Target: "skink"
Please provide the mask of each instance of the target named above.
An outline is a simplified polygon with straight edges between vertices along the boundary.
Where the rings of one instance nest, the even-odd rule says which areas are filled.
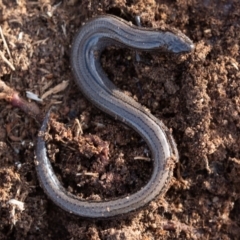
[[[129,195],[116,199],[97,201],[89,201],[81,199],[68,192],[61,184],[54,173],[53,169],[48,158],[44,139],[43,135],[39,135],[36,150],[37,161],[36,168],[39,180],[44,191],[53,202],[63,209],[69,212],[83,217],[92,218],[104,218],[113,217],[133,212],[149,203],[160,194],[164,192],[172,175],[172,168],[168,166],[169,160],[173,158],[178,159],[178,153],[176,144],[170,132],[165,125],[142,106],[130,97],[127,96],[110,81],[104,72],[100,64],[100,56],[102,51],[109,45],[123,46],[134,50],[149,51],[154,50],[175,53],[190,52],[194,47],[192,41],[182,33],[178,31],[152,29],[137,27],[119,18],[108,15],[104,15],[92,19],[83,25],[73,41],[71,52],[71,65],[75,80],[80,89],[87,99],[104,112],[121,121],[132,128],[141,135],[148,145],[151,151],[151,155],[153,162],[153,171],[150,179],[147,184],[136,192]],[[44,120],[40,131],[45,133],[49,117],[49,112]]]

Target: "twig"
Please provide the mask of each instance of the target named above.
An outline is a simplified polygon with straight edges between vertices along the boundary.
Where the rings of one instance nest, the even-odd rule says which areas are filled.
[[[9,57],[12,59],[9,48],[8,47],[7,43],[3,34],[1,26],[0,27],[0,34],[3,41],[4,45],[7,50]]]
[[[88,172],[85,172],[81,173],[77,173],[76,176],[90,176],[97,177],[100,175],[97,173]]]
[[[140,156],[136,156],[135,158],[134,156],[134,160],[138,160],[151,161],[151,158],[147,157]]]
[[[173,220],[171,221],[164,221],[161,223],[164,230],[172,231],[176,231],[178,234],[182,231],[183,231],[188,234],[190,234],[192,239],[199,239],[200,235],[201,237],[201,232],[197,229],[194,228],[194,227],[186,225],[186,224],[176,221],[173,221]]]
[[[0,99],[4,99],[12,104],[12,106],[20,108],[23,111],[32,117],[38,122],[41,122],[43,118],[43,116],[41,116],[41,112],[38,106],[33,102],[29,102],[19,96],[19,93],[5,84],[4,82],[0,80]]]
[[[2,51],[0,51],[0,55],[4,62],[7,63],[12,70],[15,71],[15,68],[11,62],[8,62],[10,61],[6,59]]]

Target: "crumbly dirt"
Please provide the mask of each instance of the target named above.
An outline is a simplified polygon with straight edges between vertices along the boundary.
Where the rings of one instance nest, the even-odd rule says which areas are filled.
[[[122,90],[146,107],[172,130],[180,155],[180,162],[176,165],[171,185],[166,194],[132,216],[101,221],[86,220],[72,215],[60,209],[51,202],[40,187],[34,166],[36,141],[39,125],[35,120],[2,99],[0,103],[0,193],[0,239],[171,239],[240,239],[240,233],[240,88],[239,55],[240,33],[240,0],[179,0],[175,1],[159,0],[86,0],[52,1],[48,0],[30,1],[0,0],[0,24],[2,32],[0,36],[0,76],[2,81],[25,97],[26,91],[30,91],[43,98],[43,102],[38,104],[43,113],[54,105],[54,123],[48,135],[48,152],[57,175],[67,189],[80,197],[92,199],[113,198],[136,191],[148,181],[152,168],[149,149],[137,133],[103,113],[85,99],[74,83],[69,63],[71,43],[75,33],[84,22],[94,16],[109,13],[134,22],[134,16],[139,15],[143,26],[154,27],[166,24],[182,31],[194,41],[195,49],[191,54],[176,56],[157,53],[138,53],[141,61],[136,61],[136,52],[124,49],[109,48],[102,54],[102,64],[110,79]],[[9,199],[15,199],[24,203],[24,211],[9,203]],[[55,87],[67,82],[63,91],[56,91]],[[79,145],[69,141],[77,136]]]

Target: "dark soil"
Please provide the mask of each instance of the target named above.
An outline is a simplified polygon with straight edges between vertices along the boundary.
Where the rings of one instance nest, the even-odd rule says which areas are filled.
[[[103,113],[86,100],[73,81],[69,60],[71,43],[76,32],[84,22],[94,16],[109,13],[134,22],[134,16],[139,15],[143,26],[156,27],[166,24],[180,30],[193,40],[196,49],[191,53],[177,56],[158,53],[140,53],[141,62],[136,62],[136,52],[125,49],[109,48],[102,54],[102,64],[110,79],[122,90],[146,107],[172,130],[180,155],[180,160],[175,169],[171,185],[165,195],[157,199],[144,209],[130,216],[102,221],[87,220],[72,215],[60,209],[51,202],[41,188],[37,178],[34,164],[36,139],[40,125],[32,118],[2,99],[0,103],[0,202],[0,239],[176,239],[240,239],[240,74],[239,70],[240,18],[240,0],[181,0],[175,1],[131,0],[72,0],[59,2],[51,0],[28,1],[24,0],[0,0],[0,20],[3,38],[0,34],[0,76],[2,81],[25,97],[26,91],[30,91],[43,98],[43,102],[38,104],[43,114],[54,105],[52,128],[49,133],[48,149],[56,174],[69,191],[83,198],[98,199],[118,197],[136,191],[148,181],[153,166],[148,159],[150,153],[147,146],[137,133]],[[12,198],[24,203],[24,211],[7,202]],[[82,144],[78,145],[71,139],[82,130]],[[67,88],[58,89],[65,80]],[[8,64],[4,57],[14,66]],[[59,127],[65,131],[60,133]]]

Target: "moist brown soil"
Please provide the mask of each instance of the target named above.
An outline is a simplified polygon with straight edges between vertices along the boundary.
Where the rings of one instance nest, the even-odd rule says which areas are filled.
[[[121,89],[147,108],[170,128],[177,143],[181,161],[175,167],[171,185],[165,195],[155,200],[148,206],[130,216],[101,221],[88,220],[74,216],[62,210],[50,201],[40,186],[37,178],[34,164],[36,139],[40,125],[32,118],[2,99],[0,103],[0,193],[0,239],[177,239],[240,239],[240,233],[240,97],[239,47],[240,41],[240,0],[180,0],[176,1],[132,0],[72,0],[59,2],[47,0],[31,1],[0,0],[0,20],[2,32],[0,39],[0,77],[5,84],[17,91],[25,98],[26,91],[30,91],[43,98],[43,102],[37,104],[43,113],[54,106],[51,128],[48,134],[48,152],[57,175],[65,187],[71,192],[83,198],[99,200],[122,196],[136,191],[147,182],[151,174],[152,168],[149,149],[137,133],[103,113],[86,100],[74,82],[70,67],[70,48],[74,35],[83,23],[94,16],[109,13],[134,22],[134,16],[139,15],[143,26],[156,27],[166,24],[182,31],[194,41],[195,49],[192,53],[178,56],[160,53],[138,53],[141,61],[136,61],[136,52],[120,48],[109,48],[102,53],[102,64],[110,79]],[[7,202],[12,198],[24,203],[24,211]],[[65,80],[67,86],[63,91],[58,88]],[[6,59],[12,64],[15,70],[7,63]],[[78,142],[74,141],[77,134]],[[6,40],[7,47],[2,40]]]

